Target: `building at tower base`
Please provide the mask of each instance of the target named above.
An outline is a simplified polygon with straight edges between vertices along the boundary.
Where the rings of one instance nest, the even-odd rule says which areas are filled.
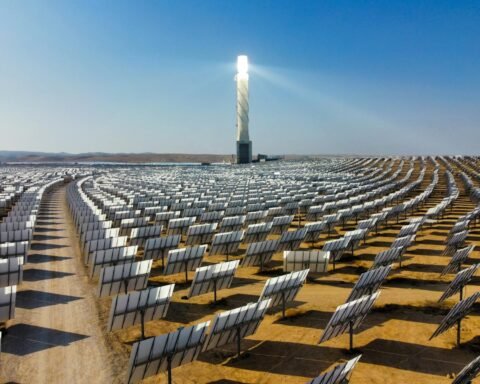
[[[237,141],[237,151],[236,149],[237,157],[237,164],[241,164],[250,163],[252,162],[252,143],[251,141],[245,142]]]

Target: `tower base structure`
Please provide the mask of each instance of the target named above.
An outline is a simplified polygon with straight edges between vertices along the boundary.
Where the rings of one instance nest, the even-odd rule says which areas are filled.
[[[251,163],[252,161],[252,141],[245,142],[237,141],[237,164],[242,164]]]

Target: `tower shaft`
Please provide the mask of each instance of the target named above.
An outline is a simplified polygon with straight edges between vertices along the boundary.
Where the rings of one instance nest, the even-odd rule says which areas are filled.
[[[237,103],[236,108],[237,116],[237,120],[236,124],[237,128],[237,163],[248,163],[252,162],[252,143],[249,137],[249,77],[248,73],[242,71],[242,72],[237,73],[236,77],[237,89]]]
[[[237,141],[245,142],[249,142],[249,134],[248,130],[249,126],[249,100],[248,74],[237,74],[236,80],[237,82]]]

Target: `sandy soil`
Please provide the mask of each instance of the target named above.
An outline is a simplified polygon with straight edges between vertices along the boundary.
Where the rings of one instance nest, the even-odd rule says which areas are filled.
[[[429,337],[458,298],[453,297],[440,306],[436,303],[453,275],[441,279],[439,274],[450,258],[441,255],[447,233],[458,217],[472,209],[473,205],[463,191],[463,185],[457,176],[462,195],[444,217],[431,227],[425,227],[417,234],[417,242],[406,254],[402,268],[395,267],[384,287],[374,310],[354,336],[355,349],[363,356],[352,377],[351,384],[382,383],[450,383],[453,375],[480,352],[478,333],[479,326],[478,307],[462,324],[462,346],[455,348],[455,328],[429,342]],[[239,361],[234,358],[235,345],[227,346],[200,355],[199,361],[174,369],[173,383],[303,383],[339,362],[353,357],[347,351],[348,335],[331,340],[321,345],[317,344],[325,326],[336,307],[344,302],[359,274],[367,269],[378,252],[388,248],[405,220],[380,229],[378,235],[371,234],[366,243],[333,272],[309,282],[302,289],[296,301],[289,306],[286,319],[282,321],[279,307],[270,311],[256,334],[242,341],[243,356]],[[14,325],[21,324],[34,325],[68,333],[57,343],[26,353],[36,343],[24,341],[15,353],[5,353],[2,357],[2,371],[8,379],[23,382],[71,382],[94,383],[118,382],[126,373],[126,365],[131,344],[140,338],[140,326],[114,332],[102,338],[111,298],[95,301],[92,295],[95,282],[88,283],[83,267],[72,258],[29,265],[29,268],[71,273],[72,275],[36,281],[26,281],[22,289],[43,291],[78,297],[64,300],[65,304],[42,304],[34,308],[19,307]],[[274,256],[270,271],[259,273],[257,268],[239,268],[231,289],[220,291],[221,305],[212,306],[213,293],[186,300],[181,298],[189,291],[183,275],[165,277],[161,275],[160,262],[152,271],[151,284],[177,282],[174,298],[166,319],[146,323],[147,336],[157,335],[213,318],[214,313],[256,301],[266,280],[281,273],[281,253]],[[64,192],[60,191],[47,200],[54,215],[62,214],[44,233],[65,238],[47,240],[48,245],[58,244],[63,247],[35,250],[36,254],[57,257],[72,257],[78,253],[74,233],[66,231],[61,200]],[[419,215],[438,203],[446,195],[445,182],[442,171],[439,185],[423,207],[412,215]],[[474,228],[466,243],[480,245],[480,229]],[[467,289],[467,295],[479,290],[480,278],[475,277]],[[344,228],[337,228],[333,238],[355,227],[353,221]],[[150,383],[165,382],[165,374],[144,381]],[[222,261],[223,257],[207,256],[204,264]],[[478,250],[467,264],[478,262],[480,255]],[[422,188],[431,182],[431,166]],[[321,248],[325,240],[325,234],[315,248]],[[308,249],[311,245],[303,244],[302,248]],[[409,197],[419,193],[415,191]]]

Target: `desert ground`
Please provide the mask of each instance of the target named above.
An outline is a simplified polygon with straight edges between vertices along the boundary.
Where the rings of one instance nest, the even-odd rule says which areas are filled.
[[[294,302],[288,305],[286,320],[282,318],[280,308],[271,308],[255,334],[241,342],[243,354],[238,360],[235,355],[235,344],[200,354],[198,361],[173,369],[173,383],[304,383],[340,362],[363,354],[351,378],[351,384],[374,383],[450,383],[456,373],[480,353],[478,304],[462,324],[462,343],[459,348],[455,346],[456,328],[428,341],[447,311],[459,300],[457,295],[440,304],[436,303],[454,275],[439,276],[451,257],[442,255],[448,233],[457,218],[476,207],[465,191],[461,179],[456,175],[455,179],[461,195],[438,221],[419,230],[415,243],[405,254],[401,269],[397,263],[382,287],[379,299],[354,337],[354,354],[348,352],[348,334],[318,345],[319,338],[336,307],[344,303],[353,285],[361,273],[367,271],[377,253],[388,248],[408,218],[392,221],[369,234],[366,242],[351,256],[346,257],[327,275],[310,276]],[[24,274],[24,282],[18,289],[16,318],[8,322],[0,357],[0,378],[2,382],[31,383],[123,383],[125,379],[131,345],[140,339],[140,326],[108,333],[105,328],[112,298],[97,299],[95,293],[97,281],[89,278],[82,260],[78,238],[66,201],[66,184],[45,195]],[[238,269],[230,289],[219,291],[220,302],[213,306],[211,293],[185,300],[190,283],[185,284],[184,275],[162,276],[160,262],[155,262],[150,279],[151,286],[176,282],[174,296],[166,318],[146,323],[146,337],[156,336],[189,325],[212,319],[216,313],[257,301],[266,280],[282,274],[282,254],[277,253],[264,273],[252,267]],[[441,165],[439,183],[426,203],[408,217],[420,216],[446,196],[445,168]],[[407,195],[407,199],[419,193],[430,183],[434,166],[428,162],[428,170],[421,187]],[[352,220],[343,227],[338,226],[327,238],[333,239],[356,227]],[[480,228],[473,226],[465,243],[480,245]],[[479,290],[480,278],[475,276],[466,289],[466,297]],[[320,241],[314,244],[303,243],[301,249],[321,249],[328,235],[323,233]],[[223,261],[225,256],[206,256],[203,265]],[[146,379],[145,383],[167,382],[165,374]],[[477,249],[466,265],[478,262],[480,255]],[[247,248],[243,245],[235,258],[241,257]],[[413,178],[417,176],[420,168],[417,162]]]

